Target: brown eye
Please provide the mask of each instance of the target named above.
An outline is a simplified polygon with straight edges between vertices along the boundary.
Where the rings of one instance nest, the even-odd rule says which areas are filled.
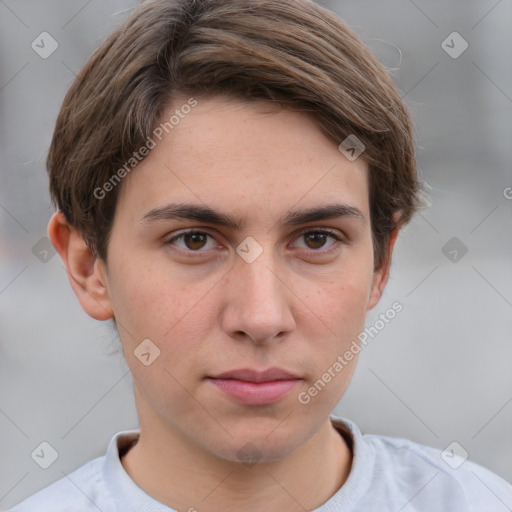
[[[310,234],[306,234],[305,237],[306,242],[310,248],[315,249],[320,249],[325,244],[327,237],[327,235],[320,233],[312,233]]]
[[[204,232],[198,231],[188,231],[177,235],[164,242],[167,245],[177,245],[180,249],[191,252],[206,252],[201,250],[207,245],[208,238],[212,238],[209,234]],[[177,241],[182,241],[184,245],[178,245],[174,243]]]
[[[183,239],[187,247],[192,250],[196,250],[200,249],[205,245],[208,235],[203,234],[199,233],[188,233],[183,235]]]
[[[310,231],[302,233],[299,238],[303,238],[305,242],[306,249],[310,249],[314,251],[321,252],[318,250],[324,248],[329,238],[336,242],[340,242],[342,241],[334,232],[321,230],[319,231]],[[338,244],[334,242],[326,251]]]

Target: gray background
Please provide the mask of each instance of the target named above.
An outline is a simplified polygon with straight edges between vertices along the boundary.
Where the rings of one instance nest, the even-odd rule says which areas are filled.
[[[421,172],[429,186],[432,204],[405,229],[397,244],[391,279],[384,297],[368,318],[368,326],[397,299],[404,305],[403,311],[364,347],[353,381],[335,412],[356,421],[365,432],[405,437],[442,449],[455,440],[468,452],[470,458],[512,481],[512,380],[510,371],[512,314],[512,188],[512,65],[511,0],[428,1],[424,0],[351,0],[323,3],[342,15],[393,72],[416,121],[420,146],[418,155]],[[44,160],[61,102],[76,73],[102,38],[128,14],[134,0],[0,0],[0,181],[0,305],[0,508],[8,507],[103,453],[111,436],[118,431],[138,427],[130,380],[110,324],[93,321],[80,309],[58,255],[44,263],[31,251],[45,251],[46,226],[53,210],[49,201]],[[43,441],[51,443],[60,457],[45,471],[32,460],[31,452]],[[42,31],[48,31],[60,46],[48,59],[42,59],[30,46]],[[440,43],[455,30],[470,44],[467,50],[455,60],[444,51]],[[453,236],[458,238],[458,262],[443,247]]]

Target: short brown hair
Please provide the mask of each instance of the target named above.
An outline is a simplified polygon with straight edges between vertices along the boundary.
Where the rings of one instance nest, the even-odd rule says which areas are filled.
[[[322,130],[339,144],[350,135],[355,136],[366,146],[362,156],[369,165],[371,222],[376,269],[388,258],[386,249],[390,233],[406,224],[421,204],[421,183],[416,172],[414,132],[410,116],[397,88],[388,73],[354,33],[332,12],[309,0],[152,0],[144,3],[96,50],[79,73],[67,94],[58,117],[47,161],[52,202],[64,215],[69,224],[78,230],[93,253],[105,261],[119,188],[115,187],[100,200],[93,194],[144,145],[159,122],[164,110],[176,95],[189,94],[204,96],[227,94],[246,100],[264,99],[312,114]]]

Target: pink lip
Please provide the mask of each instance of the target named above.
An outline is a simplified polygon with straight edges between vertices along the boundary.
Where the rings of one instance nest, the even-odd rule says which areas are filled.
[[[210,381],[221,391],[238,402],[244,405],[265,405],[274,403],[285,397],[298,383],[301,379],[297,376],[279,368],[271,368],[267,370],[259,372],[251,369],[242,369],[225,372],[209,378]]]

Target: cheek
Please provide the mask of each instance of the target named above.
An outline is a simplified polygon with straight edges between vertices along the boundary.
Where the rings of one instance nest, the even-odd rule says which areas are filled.
[[[151,403],[163,415],[179,413],[185,415],[196,414],[195,406],[186,390],[193,390],[198,381],[198,362],[209,360],[203,352],[209,347],[204,342],[211,331],[208,324],[208,315],[202,310],[205,291],[200,286],[177,284],[175,278],[161,278],[166,275],[155,267],[149,268],[138,266],[138,272],[118,266],[116,276],[112,276],[112,296],[115,314],[127,364],[133,376],[134,382],[147,401]]]
[[[149,339],[157,346],[160,353],[154,367],[162,366],[178,376],[189,372],[192,361],[209,347],[204,343],[206,337],[211,335],[212,330],[211,299],[207,293],[211,286],[184,279],[170,273],[168,267],[155,265],[143,265],[136,262],[129,265],[118,264],[109,281],[112,285],[110,291],[115,317],[122,340],[127,363],[137,372],[141,370],[139,361],[135,360],[134,353],[143,340]]]
[[[370,263],[364,265],[360,259],[358,263],[348,263],[341,265],[339,269],[333,272],[328,279],[323,279],[314,284],[316,289],[314,293],[307,289],[312,284],[304,282],[304,290],[309,298],[305,301],[310,307],[312,312],[317,313],[319,320],[333,332],[338,335],[339,340],[344,340],[356,330],[363,328],[367,307],[371,292],[373,274]]]
[[[179,283],[166,266],[146,251],[141,251],[136,248],[122,248],[117,239],[112,239],[109,266],[109,292],[117,322],[124,323],[131,336],[138,339],[141,335],[149,338],[149,334],[160,337],[161,333],[171,328],[175,317],[179,317],[184,306],[182,299],[187,299],[187,292]]]
[[[301,410],[305,422],[314,409],[320,417],[335,407],[348,386],[356,365],[360,349],[359,335],[363,331],[371,281],[371,273],[346,272],[338,275],[336,280],[316,293],[314,304],[309,303],[311,310],[308,317],[303,319],[302,328],[306,340],[308,340],[307,353],[309,352],[312,372],[309,381],[304,384],[298,396],[298,402],[304,406]]]
[[[322,355],[318,354],[316,371],[321,374],[331,367],[338,357],[346,352],[354,343],[358,343],[358,337],[364,328],[366,308],[368,297],[367,289],[363,289],[354,283],[348,282],[330,290],[329,296],[322,301],[323,323],[328,326],[330,330],[325,330],[325,335],[320,345],[322,349]],[[349,376],[351,368],[356,364],[357,356],[352,361],[343,372],[343,376]],[[311,331],[308,335],[308,339],[316,339]],[[337,378],[338,384],[345,379]]]

